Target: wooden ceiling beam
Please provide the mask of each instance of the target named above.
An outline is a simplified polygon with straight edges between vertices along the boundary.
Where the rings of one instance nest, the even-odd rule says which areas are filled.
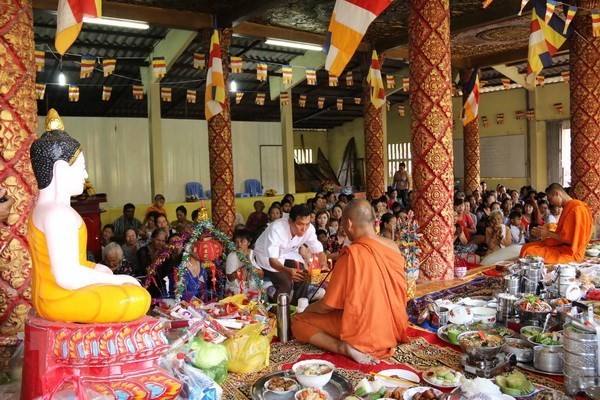
[[[480,67],[486,67],[501,64],[505,64],[527,60],[528,52],[528,47],[526,46],[521,48],[498,52],[491,55],[483,55],[467,57],[452,57],[452,67],[458,69]]]
[[[271,9],[287,3],[287,0],[263,0],[259,1],[249,1],[242,6],[230,11],[226,17],[230,20],[233,27],[247,21],[252,18],[262,15],[267,11]]]

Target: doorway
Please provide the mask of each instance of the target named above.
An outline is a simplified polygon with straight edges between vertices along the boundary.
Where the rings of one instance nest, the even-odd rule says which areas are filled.
[[[261,184],[263,187],[263,192],[270,189],[275,189],[279,195],[280,194],[284,193],[283,176],[283,164],[282,145],[260,145],[260,166]]]
[[[570,186],[571,180],[571,141],[570,120],[563,120],[561,121],[548,121],[546,124],[547,149],[548,183],[558,182],[564,187]]]

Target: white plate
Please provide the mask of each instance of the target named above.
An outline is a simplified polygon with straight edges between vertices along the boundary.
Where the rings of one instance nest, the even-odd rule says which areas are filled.
[[[434,367],[422,373],[422,379],[426,382],[433,386],[443,388],[454,388],[459,386],[461,385],[460,381],[455,384],[441,384],[435,383],[430,379],[428,378],[427,374],[431,371],[435,371],[441,368],[443,368],[441,367],[434,368],[436,367]],[[446,371],[451,372],[452,372],[456,374],[461,372],[459,372],[450,368],[443,367]]]
[[[394,376],[411,381],[417,384],[421,381],[418,375],[410,371],[401,369],[390,369],[378,372],[379,375],[390,376],[390,377]],[[385,387],[391,388],[402,387],[409,387],[410,385],[406,384],[406,385],[394,380],[387,380],[379,376],[378,378]]]
[[[437,398],[442,398],[440,397],[444,394],[442,392],[434,388],[428,387],[422,386],[424,387],[416,387],[406,390],[403,395],[403,400],[412,400],[412,399],[415,394],[424,392],[431,389],[435,394]]]
[[[472,310],[463,306],[459,306],[449,311],[449,319],[450,323],[461,325],[471,323],[473,320],[473,315]]]
[[[291,389],[286,391],[282,391],[274,390],[269,388],[269,385],[274,378],[267,380],[264,385],[265,390],[278,394],[285,394],[297,391],[302,388],[301,387],[301,386],[295,379],[282,377],[286,381],[293,381],[296,385],[295,389]]]

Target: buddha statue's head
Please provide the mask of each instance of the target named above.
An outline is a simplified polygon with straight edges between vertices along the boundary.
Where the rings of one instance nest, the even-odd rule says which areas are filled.
[[[85,172],[85,163],[82,152],[82,147],[80,143],[69,135],[64,129],[64,125],[57,112],[52,108],[47,115],[45,123],[45,131],[40,138],[34,141],[31,146],[30,153],[32,168],[34,173],[40,190],[47,188],[53,181],[57,172],[57,165],[62,170],[75,170],[72,172],[79,172],[83,179],[87,178],[87,172]],[[83,188],[83,182],[79,183],[79,176],[75,176],[71,174],[70,179],[65,179],[65,182],[71,181],[71,186],[78,186],[78,189],[74,188],[72,195],[77,194],[77,189],[80,193]]]

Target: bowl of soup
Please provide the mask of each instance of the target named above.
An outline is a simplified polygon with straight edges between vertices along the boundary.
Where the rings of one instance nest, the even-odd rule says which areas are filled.
[[[458,336],[458,342],[463,352],[469,355],[472,359],[479,360],[489,360],[496,356],[507,342],[504,337],[494,333],[479,331],[469,331],[463,333]]]
[[[301,385],[305,387],[320,388],[326,385],[330,380],[335,369],[335,365],[327,361],[314,359],[312,360],[306,360],[295,363],[292,368],[296,376],[296,378]]]

